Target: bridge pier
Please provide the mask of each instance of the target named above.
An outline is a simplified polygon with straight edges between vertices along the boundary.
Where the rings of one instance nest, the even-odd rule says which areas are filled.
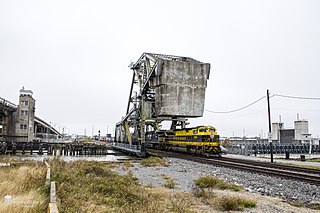
[[[30,155],[33,155],[33,143],[30,143]]]
[[[38,153],[40,155],[44,154],[43,153],[42,147],[43,149],[42,144],[39,144],[39,148]]]
[[[24,156],[25,152],[25,144],[23,144],[22,149],[22,153]]]

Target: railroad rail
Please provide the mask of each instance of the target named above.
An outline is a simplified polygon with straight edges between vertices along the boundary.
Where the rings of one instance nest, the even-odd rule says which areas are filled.
[[[197,156],[175,152],[155,150],[153,148],[152,150],[148,149],[147,151],[150,153],[160,154],[161,156],[172,157],[188,160],[200,163],[208,164],[217,166],[222,167],[227,167],[243,171],[247,171],[257,173],[274,176],[286,179],[293,179],[291,180],[306,182],[312,185],[316,185],[320,186],[320,179],[319,175],[312,173],[306,172],[308,173],[297,173],[299,168],[290,166],[292,167],[285,166],[281,168],[276,168],[271,166],[269,167],[263,162],[257,162],[257,164],[253,163],[250,161],[245,161],[247,162],[241,161],[238,162],[234,161],[227,161],[231,158],[209,158],[201,156]],[[307,167],[304,172],[308,171]],[[291,168],[291,170],[288,169]],[[312,171],[314,170],[309,170]]]
[[[292,171],[305,173],[309,174],[316,174],[320,175],[320,169],[307,168],[295,166],[281,164],[269,163],[271,162],[258,161],[242,159],[232,158],[228,158],[224,157],[223,160],[225,161],[232,162],[243,163],[253,165],[257,165],[263,167],[270,168],[274,168]]]

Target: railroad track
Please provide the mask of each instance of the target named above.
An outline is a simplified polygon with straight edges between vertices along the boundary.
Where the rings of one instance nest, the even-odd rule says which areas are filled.
[[[223,157],[222,159],[225,161],[231,162],[244,163],[244,164],[257,165],[263,167],[270,168],[274,168],[291,171],[296,172],[298,172],[310,174],[316,174],[320,175],[320,169],[307,168],[295,166],[281,164],[273,163],[262,161],[258,161],[242,159],[230,158]],[[320,176],[319,177],[320,179]]]
[[[279,168],[273,167],[274,164],[268,166],[269,163],[253,161],[255,162],[243,160],[238,161],[232,160],[229,161],[230,158],[209,158],[174,152],[155,150],[151,149],[149,153],[156,153],[162,156],[179,158],[196,162],[201,163],[213,165],[223,167],[227,167],[243,171],[247,171],[257,173],[274,176],[286,179],[291,179],[297,181],[301,181],[306,182],[310,184],[320,186],[320,179],[319,175],[312,173],[307,172],[310,171],[314,171],[313,169],[309,170],[309,169],[302,168],[304,173],[296,173],[302,171],[294,170],[300,167],[287,166],[285,165],[279,165]]]

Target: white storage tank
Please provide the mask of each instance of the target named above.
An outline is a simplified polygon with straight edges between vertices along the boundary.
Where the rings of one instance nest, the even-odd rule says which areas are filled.
[[[280,142],[280,130],[282,130],[284,126],[284,124],[282,123],[272,123],[272,140],[276,140],[276,141]]]
[[[306,120],[298,120],[300,121],[295,121],[294,123],[295,135],[295,139],[298,140],[302,140],[300,141],[304,140],[304,139],[303,135],[308,134],[309,134],[308,121]]]

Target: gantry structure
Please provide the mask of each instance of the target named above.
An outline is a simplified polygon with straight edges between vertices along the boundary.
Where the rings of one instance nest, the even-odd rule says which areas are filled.
[[[145,149],[145,142],[151,142],[157,140],[157,136],[161,130],[161,121],[171,121],[171,129],[181,128],[185,128],[188,118],[201,117],[204,109],[205,91],[210,73],[210,64],[201,62],[189,57],[149,53],[143,53],[139,59],[134,63],[132,62],[129,66],[132,71],[132,78],[127,107],[125,115],[120,122],[116,124],[115,133],[115,141],[132,145],[138,145],[142,153]]]

